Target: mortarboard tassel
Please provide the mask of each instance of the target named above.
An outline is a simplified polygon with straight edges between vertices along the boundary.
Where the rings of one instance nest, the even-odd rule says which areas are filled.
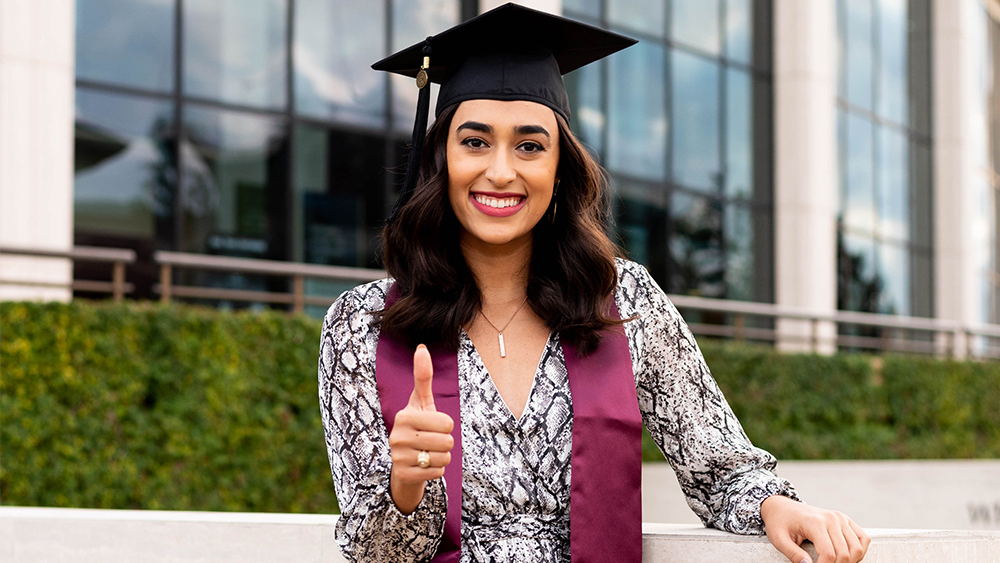
[[[418,178],[428,119],[430,98],[430,82],[427,73],[430,63],[430,57],[432,50],[430,45],[431,37],[427,37],[422,50],[423,58],[423,63],[416,79],[419,92],[414,126],[412,134],[404,185],[389,217],[388,222],[392,222],[400,209],[405,205],[415,189]]]

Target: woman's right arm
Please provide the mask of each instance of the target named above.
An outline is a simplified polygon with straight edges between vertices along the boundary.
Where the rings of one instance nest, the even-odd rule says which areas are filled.
[[[331,469],[341,512],[336,528],[337,541],[349,561],[392,562],[428,561],[433,557],[442,536],[447,505],[446,493],[441,479],[428,481],[421,501],[412,513],[405,515],[398,510],[391,497],[390,486],[391,460],[387,433],[381,411],[375,379],[375,355],[378,331],[371,328],[369,311],[380,309],[384,300],[384,288],[379,284],[369,284],[345,293],[331,306],[324,321],[321,337],[319,365],[319,401]]]

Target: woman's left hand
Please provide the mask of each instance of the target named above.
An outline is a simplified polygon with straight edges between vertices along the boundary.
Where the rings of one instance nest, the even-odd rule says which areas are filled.
[[[761,514],[769,541],[793,563],[856,563],[862,560],[867,552],[871,540],[864,530],[842,513],[813,507],[780,495],[765,498],[761,506]],[[805,540],[812,541],[820,558],[815,562],[800,545]]]

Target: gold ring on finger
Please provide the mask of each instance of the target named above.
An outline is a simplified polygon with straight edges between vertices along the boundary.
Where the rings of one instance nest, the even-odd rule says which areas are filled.
[[[417,455],[417,465],[421,468],[426,468],[430,466],[430,456],[429,452],[425,450],[420,450]]]

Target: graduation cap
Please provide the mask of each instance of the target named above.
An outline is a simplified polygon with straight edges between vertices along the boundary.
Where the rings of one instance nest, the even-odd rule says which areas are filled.
[[[464,22],[394,54],[372,65],[373,69],[414,77],[420,91],[404,187],[389,218],[390,222],[409,198],[416,184],[429,111],[429,81],[441,84],[436,110],[437,117],[445,107],[471,99],[525,100],[544,104],[570,122],[569,98],[562,79],[563,75],[634,44],[636,40],[567,18],[508,3]]]

